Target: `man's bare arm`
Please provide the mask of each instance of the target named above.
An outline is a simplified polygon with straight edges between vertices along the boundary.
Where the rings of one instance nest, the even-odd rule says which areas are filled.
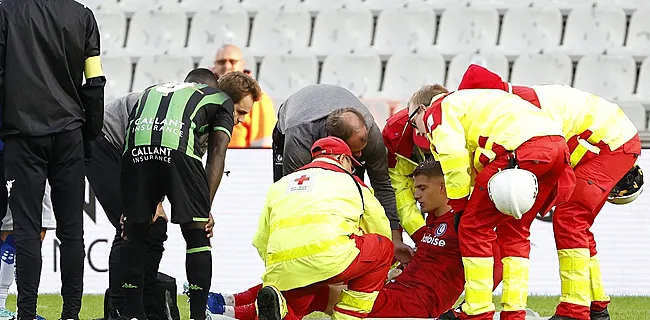
[[[210,194],[210,204],[211,206],[222,178],[225,166],[225,159],[228,143],[229,145],[230,137],[226,132],[219,130],[211,133],[208,139],[208,154],[206,166],[206,173]]]

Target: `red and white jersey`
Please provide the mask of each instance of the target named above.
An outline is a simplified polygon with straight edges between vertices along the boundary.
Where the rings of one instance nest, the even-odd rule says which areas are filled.
[[[402,274],[395,279],[396,285],[402,285],[417,292],[419,297],[423,304],[431,314],[440,314],[451,308],[463,291],[465,282],[463,265],[461,257],[458,235],[454,228],[454,212],[450,211],[439,217],[430,214],[421,239],[417,246],[417,250],[414,256]]]

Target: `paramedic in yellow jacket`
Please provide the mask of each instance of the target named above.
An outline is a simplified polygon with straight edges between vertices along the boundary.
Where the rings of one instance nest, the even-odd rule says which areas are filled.
[[[571,164],[576,174],[576,188],[569,201],[556,207],[553,217],[553,225],[560,267],[561,291],[560,303],[552,320],[575,319],[589,319],[594,320],[609,319],[607,308],[610,299],[604,291],[594,236],[590,229],[596,217],[608,199],[609,193],[634,165],[641,152],[641,144],[637,130],[632,122],[617,105],[597,96],[568,86],[558,85],[515,86],[503,81],[500,76],[478,65],[470,65],[463,77],[458,89],[497,89],[511,92],[545,111],[558,123],[562,124],[571,156]]]
[[[547,212],[552,205],[566,201],[569,197],[575,184],[575,177],[569,163],[568,147],[562,134],[562,128],[542,110],[516,96],[500,90],[463,90],[450,93],[441,85],[424,86],[420,91],[432,91],[434,97],[429,105],[411,105],[409,112],[413,116],[409,120],[418,131],[427,135],[434,155],[440,162],[444,173],[446,190],[449,200],[448,204],[457,212],[462,212],[458,228],[461,252],[465,273],[465,283],[466,303],[462,305],[461,319],[493,319],[495,308],[492,299],[494,261],[491,242],[496,238],[502,250],[503,274],[502,312],[499,317],[508,320],[524,320],[527,301],[530,245],[530,225],[538,211]],[[510,215],[502,214],[491,200],[488,188],[489,179],[501,170],[515,166],[532,172],[537,179],[538,193],[531,208],[518,219]]]
[[[408,124],[408,107],[389,117],[382,131],[383,140],[387,150],[388,172],[395,195],[396,205],[400,224],[412,239],[418,239],[422,237],[413,234],[425,224],[424,218],[414,199],[414,184],[412,173],[418,165],[431,156],[428,140],[423,136],[417,135],[413,127]],[[432,96],[419,97],[408,102],[425,99],[429,103]]]
[[[339,138],[327,137],[316,141],[311,148],[313,162],[280,179],[270,187],[253,242],[266,266],[263,278],[264,286],[258,293],[257,299],[258,315],[260,320],[300,319],[313,311],[312,303],[318,291],[329,291],[328,284],[347,282],[348,288],[342,292],[333,312],[333,319],[354,319],[365,318],[370,311],[387,275],[393,255],[393,247],[389,222],[381,205],[372,192],[360,179],[352,175],[353,167],[359,166],[347,144]]]

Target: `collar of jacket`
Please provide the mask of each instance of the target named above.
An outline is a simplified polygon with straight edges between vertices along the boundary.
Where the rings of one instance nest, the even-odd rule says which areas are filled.
[[[353,175],[348,172],[337,162],[335,160],[324,157],[319,157],[319,158],[312,160],[312,162],[296,170],[295,172],[303,170],[311,169],[312,168],[316,168],[333,171],[347,174],[353,177],[357,183],[366,188],[368,187],[365,184],[360,178],[355,175]]]

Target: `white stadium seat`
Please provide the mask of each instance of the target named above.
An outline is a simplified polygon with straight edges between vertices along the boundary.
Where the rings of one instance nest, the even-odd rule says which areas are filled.
[[[467,68],[471,64],[478,64],[500,75],[504,81],[507,81],[509,77],[509,66],[508,61],[504,55],[492,53],[490,54],[475,54],[463,53],[455,56],[450,63],[446,83],[446,88],[450,90],[456,90]]]
[[[639,131],[647,131],[646,111],[642,104],[638,102],[632,101],[618,101],[617,103]]]
[[[95,12],[101,10],[102,10],[107,7],[111,8],[114,7],[118,6],[117,1],[118,0],[80,0],[76,1],[88,7]]]
[[[578,89],[586,91],[611,100],[615,100],[628,99],[633,94],[636,77],[636,64],[633,58],[628,55],[586,55],[577,63],[574,85]]]
[[[623,9],[614,7],[597,7],[593,8],[581,8],[573,9],[568,16],[562,50],[571,55],[598,54],[602,53],[609,49],[613,48],[622,47],[625,38],[626,22],[626,15]]]
[[[316,11],[331,10],[345,7],[348,8],[355,8],[364,6],[363,0],[304,0],[303,4],[308,10],[312,11]]]
[[[129,93],[131,88],[132,66],[131,59],[127,56],[102,56],[102,64],[106,77],[107,82],[106,82],[104,98],[106,104],[116,99]]]
[[[152,85],[167,82],[183,81],[187,74],[195,67],[190,57],[184,56],[159,55],[157,56],[146,56],[141,58],[136,65],[133,82],[132,91],[141,91]]]
[[[382,88],[382,96],[391,99],[397,99],[406,100],[417,90],[423,85],[432,84],[443,84],[445,79],[446,65],[444,58],[439,54],[395,54],[388,60]]]
[[[161,54],[170,51],[176,51],[180,50],[184,47],[188,28],[187,18],[184,12],[158,11],[138,11],[132,16],[126,48],[132,56],[150,55]]]
[[[596,0],[596,5],[607,6],[613,6],[620,7],[629,12],[638,9],[646,7],[650,5],[647,0]]]
[[[100,46],[103,54],[108,54],[121,52],[123,49],[125,41],[127,29],[127,23],[125,14],[121,11],[98,11],[94,13],[99,29],[101,39],[100,40]]]
[[[426,6],[437,11],[438,13],[443,12],[448,9],[457,8],[461,8],[469,6],[471,1],[469,0],[419,0],[421,1],[416,0],[410,0],[410,3],[417,3],[422,1]]]
[[[573,64],[571,60],[567,55],[561,54],[531,54],[521,56],[514,62],[511,77],[511,83],[519,85],[557,84],[571,85],[573,76]]]
[[[262,10],[266,10],[272,8],[279,8],[285,6],[297,6],[301,5],[301,0],[275,0],[271,1],[267,0],[243,0],[239,6],[250,12],[257,12]]]
[[[306,48],[309,44],[312,23],[310,14],[305,8],[299,8],[285,7],[281,9],[271,9],[258,12],[253,23],[250,42],[250,49],[251,53],[257,56],[261,56],[275,54],[285,54],[297,50]]]
[[[166,9],[172,9],[175,7],[179,6],[178,0],[120,0],[119,4],[123,9],[124,11],[129,12],[144,11]]]
[[[436,50],[446,54],[452,54],[475,51],[484,48],[493,48],[497,43],[499,27],[499,15],[496,9],[492,8],[459,8],[453,7],[444,11],[441,18],[436,46]]]
[[[271,55],[265,57],[261,64],[258,79],[260,85],[264,90],[268,94],[275,99],[284,99],[293,93],[308,85],[317,84],[319,67],[317,58],[313,55]]]
[[[361,96],[366,93],[376,93],[379,89],[381,78],[381,60],[377,55],[363,54],[333,54],[326,57],[322,67],[320,83],[338,85],[346,88],[358,96]]]
[[[511,54],[515,55],[531,53],[538,53],[546,48],[559,46],[562,37],[563,19],[561,12],[558,8],[538,7],[536,8],[514,8],[507,11],[504,16],[500,39],[499,49],[506,54]]]
[[[228,9],[219,11],[201,11],[196,13],[192,19],[189,36],[188,45],[188,50],[191,55],[196,56],[201,56],[207,52],[215,52],[217,48],[224,44],[234,44],[241,48],[245,47],[248,41],[249,27],[249,19],[247,13],[243,10],[232,10]]]
[[[381,11],[387,9],[392,9],[405,6],[409,4],[409,0],[366,0],[365,3],[367,5],[369,9],[377,11]]]
[[[533,0],[533,6],[538,7],[553,7],[561,9],[563,12],[567,12],[570,10],[577,8],[582,8],[591,7],[595,5],[595,0]]]
[[[533,0],[518,0],[514,1],[510,0],[471,0],[471,6],[476,7],[489,7],[496,8],[500,12],[506,12],[509,10],[519,8],[532,6]]]
[[[629,25],[625,47],[610,51],[614,52],[624,52],[641,58],[650,55],[650,1],[648,7],[640,8],[632,14]]]
[[[183,10],[189,13],[202,12],[214,10],[229,9],[233,9],[233,6],[239,6],[239,0],[181,0],[180,5]]]
[[[244,56],[243,58],[245,62],[244,68],[251,71],[252,76],[256,78],[258,69],[257,64],[255,57],[247,53],[242,47],[242,52]],[[216,55],[216,50],[213,52],[208,52],[199,60],[198,67],[202,68],[206,68],[212,70],[215,61]]]
[[[647,58],[642,62],[639,74],[637,91],[636,92],[638,98],[646,103],[650,104],[650,58]]]
[[[366,8],[356,8],[350,9],[345,8],[341,9],[328,9],[322,11],[316,16],[311,50],[318,55],[324,55],[334,53],[350,53],[357,49],[368,49],[371,44],[373,33],[373,17],[370,10]]]
[[[379,54],[386,54],[404,52],[412,52],[425,49],[434,45],[433,44],[436,32],[436,15],[434,11],[428,10],[421,10],[421,8],[394,8],[396,9],[382,10],[378,17],[374,44],[371,49]],[[411,23],[404,23],[407,21]]]

